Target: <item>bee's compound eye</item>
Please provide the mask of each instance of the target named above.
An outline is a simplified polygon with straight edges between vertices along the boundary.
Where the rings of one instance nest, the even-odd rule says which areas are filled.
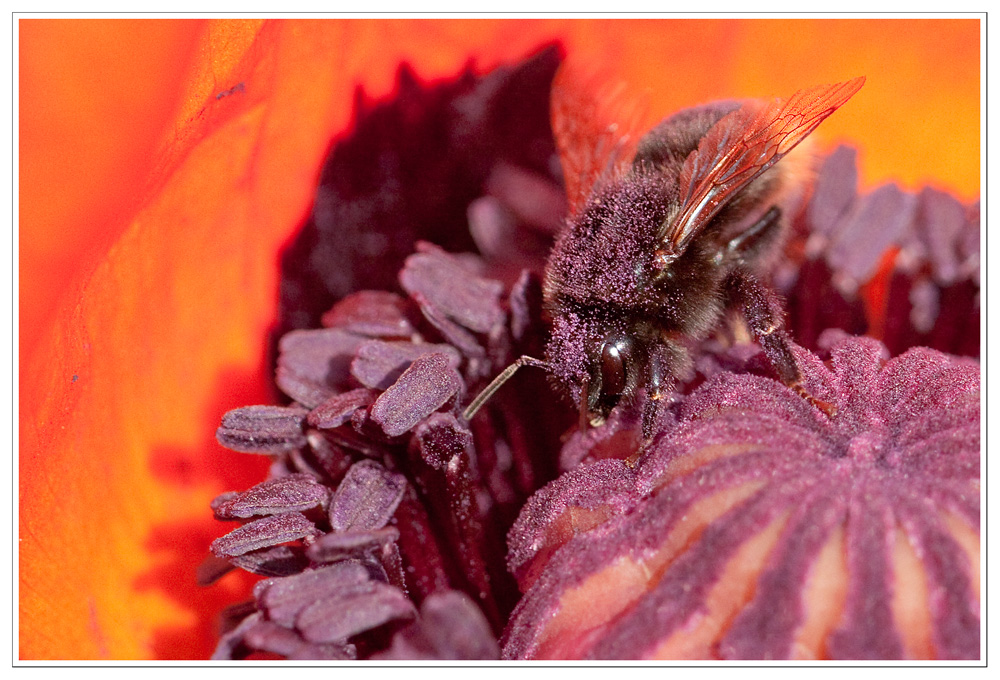
[[[627,382],[626,376],[627,342],[618,338],[617,340],[606,340],[602,346],[601,355],[601,372],[602,378],[601,391],[606,395],[611,396],[620,395],[625,390]]]

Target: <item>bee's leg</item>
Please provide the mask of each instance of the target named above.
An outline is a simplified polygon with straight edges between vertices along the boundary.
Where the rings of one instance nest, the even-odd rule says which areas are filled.
[[[759,219],[728,242],[722,256],[726,259],[734,259],[741,260],[745,257],[768,245],[778,234],[781,228],[781,210],[776,206],[771,206]]]
[[[653,427],[657,419],[658,413],[664,396],[663,391],[665,382],[663,369],[657,355],[653,354],[650,358],[646,392],[648,397],[643,405],[642,418],[642,442],[649,442],[653,435]]]
[[[645,381],[645,385],[647,398],[643,405],[642,418],[642,438],[647,445],[652,439],[661,410],[669,405],[674,381],[669,366],[686,367],[692,362],[685,348],[667,338],[663,338],[661,343],[652,348],[648,357],[648,371]]]
[[[790,348],[788,337],[783,328],[783,309],[777,294],[758,280],[752,273],[743,269],[736,269],[728,276],[723,287],[729,305],[740,310],[749,327],[781,381],[832,418],[836,411],[835,405],[811,396],[801,384],[802,378],[798,365]]]

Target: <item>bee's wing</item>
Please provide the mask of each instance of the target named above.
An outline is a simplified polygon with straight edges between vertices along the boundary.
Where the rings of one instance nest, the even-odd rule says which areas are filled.
[[[552,126],[561,162],[571,217],[579,213],[591,195],[616,178],[624,174],[633,160],[640,136],[638,132],[641,115],[635,98],[628,97],[623,85],[610,86],[595,74],[586,74],[564,63],[557,74],[553,86],[551,105]]]
[[[678,256],[732,196],[779,160],[807,136],[824,120],[859,90],[865,81],[864,76],[840,83],[819,86],[797,92],[787,100],[777,99],[767,102],[749,102],[720,120],[702,139],[697,149],[688,156],[682,168],[679,180],[680,209],[674,217],[666,222],[661,234],[662,254],[668,261]]]

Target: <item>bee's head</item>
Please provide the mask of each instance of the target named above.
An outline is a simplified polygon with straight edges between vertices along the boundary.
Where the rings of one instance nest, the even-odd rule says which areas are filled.
[[[624,326],[620,319],[614,324],[584,318],[574,313],[568,313],[554,319],[551,336],[545,352],[545,360],[523,356],[500,373],[465,410],[465,417],[470,420],[487,399],[521,367],[527,365],[544,369],[580,409],[581,427],[600,425],[617,405],[634,400],[643,388],[656,392],[671,382],[677,367],[686,363],[687,355],[684,349],[669,339],[639,323]]]
[[[553,377],[582,412],[582,417],[594,424],[603,421],[617,404],[633,397],[638,389],[647,384],[649,375],[648,350],[649,342],[642,332],[624,319],[593,318],[589,315],[570,312],[553,319],[552,332],[546,351],[546,359]]]

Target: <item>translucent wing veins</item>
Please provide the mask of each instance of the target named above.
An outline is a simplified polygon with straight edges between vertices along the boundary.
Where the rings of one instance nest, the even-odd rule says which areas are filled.
[[[801,90],[786,100],[778,99],[767,102],[750,102],[720,120],[702,139],[697,149],[688,156],[682,168],[680,178],[680,208],[674,217],[665,222],[661,235],[662,248],[658,253],[658,262],[664,266],[677,257],[730,198],[779,160],[806,137],[824,120],[856,93],[865,82],[863,76],[848,81]]]

